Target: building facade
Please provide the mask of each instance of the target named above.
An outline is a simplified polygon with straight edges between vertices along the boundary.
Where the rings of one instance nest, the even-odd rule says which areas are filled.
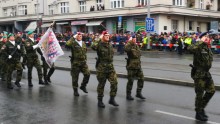
[[[56,21],[55,28],[57,32],[62,32],[62,33],[70,31],[73,32],[81,31],[82,32],[100,32],[103,30],[107,29],[110,33],[114,33],[130,31],[132,32],[140,30],[145,30],[145,19],[147,15],[147,0],[0,0],[0,31],[10,31],[8,32],[24,31],[31,22],[39,21],[36,24],[41,27],[44,32],[52,21]],[[209,30],[211,21],[219,21],[220,17],[220,0],[151,0],[150,3],[151,13],[151,17],[155,19],[155,33],[175,31],[186,32],[195,32],[199,31],[203,32]]]

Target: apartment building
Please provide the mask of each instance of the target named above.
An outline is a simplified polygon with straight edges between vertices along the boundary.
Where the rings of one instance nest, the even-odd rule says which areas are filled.
[[[39,20],[38,26],[42,26],[41,27],[43,31],[48,27],[50,22],[56,21],[56,25],[55,28],[57,32],[65,32],[70,31],[75,32],[79,31],[86,32],[100,32],[106,29],[111,33],[117,33],[119,32],[144,30],[145,26],[145,19],[147,15],[147,0],[0,0],[0,31],[8,31],[13,32],[20,31],[24,31],[28,25],[32,22]],[[155,19],[155,31],[156,33],[173,31],[188,32],[206,31],[210,29],[210,21],[219,21],[220,15],[220,0],[150,0],[151,17]],[[119,23],[119,17],[123,20]]]

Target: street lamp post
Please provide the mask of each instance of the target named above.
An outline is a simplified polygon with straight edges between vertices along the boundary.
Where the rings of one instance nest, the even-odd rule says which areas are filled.
[[[147,38],[148,42],[147,49],[150,50],[150,32],[147,32]],[[148,12],[147,17],[150,18],[150,0],[148,0],[147,7],[148,8]]]
[[[37,34],[41,33],[40,32],[39,21],[40,21],[39,18],[39,1],[37,0],[37,10],[36,8],[37,12]]]

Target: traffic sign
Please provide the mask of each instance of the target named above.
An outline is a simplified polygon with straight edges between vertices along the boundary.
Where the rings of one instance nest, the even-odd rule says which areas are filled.
[[[146,32],[154,32],[154,18],[146,18]]]

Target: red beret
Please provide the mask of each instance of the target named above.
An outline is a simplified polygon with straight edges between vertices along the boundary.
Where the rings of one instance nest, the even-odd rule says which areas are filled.
[[[22,34],[22,32],[18,32],[17,34]]]
[[[77,32],[77,35],[82,35],[82,33],[81,32]]]
[[[108,31],[104,31],[103,30],[102,35],[104,35],[108,34],[109,35]]]

